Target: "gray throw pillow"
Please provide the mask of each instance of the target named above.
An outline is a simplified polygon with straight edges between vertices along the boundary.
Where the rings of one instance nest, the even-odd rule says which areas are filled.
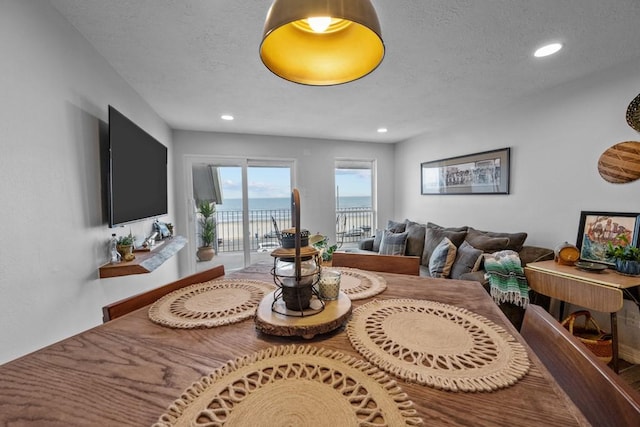
[[[416,256],[421,257],[423,252],[425,239],[426,229],[425,225],[406,220],[406,230],[407,234],[406,255],[411,256]]]
[[[469,226],[453,227],[444,227],[434,223],[428,221],[427,226],[428,228],[432,228],[441,229],[449,231],[467,231],[468,227]]]
[[[506,237],[492,237],[482,232],[480,232],[470,227],[464,240],[467,242],[473,247],[487,253],[491,253],[507,249],[509,246],[510,240]]]
[[[407,234],[406,232],[400,233],[393,233],[386,229],[383,234],[382,241],[380,247],[379,254],[388,255],[404,255],[406,247]]]
[[[466,231],[451,231],[441,228],[436,228],[430,227],[428,223],[425,236],[425,242],[422,257],[421,264],[425,266],[429,266],[429,261],[432,254],[437,245],[441,242],[444,237],[446,237],[457,247],[461,245],[466,235]]]
[[[444,237],[440,243],[436,247],[433,252],[429,262],[429,272],[432,278],[447,278],[449,275],[453,264],[456,258],[456,247],[448,238]]]
[[[526,232],[508,233],[487,231],[475,230],[476,231],[483,233],[490,237],[494,237],[503,238],[505,237],[509,239],[509,243],[505,249],[508,250],[512,250],[518,252],[521,250],[527,237],[528,236]],[[473,230],[470,226],[468,230]]]
[[[380,248],[380,246],[383,236],[383,230],[379,229],[376,229],[372,250],[375,252],[379,252]]]
[[[386,230],[388,230],[394,233],[401,233],[405,231],[406,227],[406,223],[404,222],[397,222],[392,220],[388,220]]]
[[[457,250],[456,258],[451,269],[450,276],[453,279],[459,279],[464,274],[477,271],[479,270],[483,257],[483,251],[472,246],[466,241],[464,241]]]

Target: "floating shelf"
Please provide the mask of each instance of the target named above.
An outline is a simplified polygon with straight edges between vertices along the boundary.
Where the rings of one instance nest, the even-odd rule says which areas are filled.
[[[187,244],[187,238],[180,236],[176,236],[162,241],[162,244],[151,250],[138,251],[134,251],[135,259],[131,261],[125,261],[114,264],[109,263],[104,265],[99,268],[99,278],[105,278],[129,275],[151,273],[167,260],[173,256]]]

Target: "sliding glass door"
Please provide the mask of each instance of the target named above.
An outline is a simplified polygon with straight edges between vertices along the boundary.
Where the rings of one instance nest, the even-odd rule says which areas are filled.
[[[292,184],[291,167],[286,165],[277,165],[265,163],[254,162],[247,168],[248,188],[249,230],[252,239],[249,254],[250,263],[272,259],[269,252],[280,246],[279,234],[280,230],[289,228],[291,224],[291,198]]]
[[[197,162],[192,165],[193,198],[190,202],[189,208],[193,215],[192,237],[196,238],[199,247],[202,242],[201,216],[197,213],[197,206],[204,200],[214,204],[216,208],[214,246],[216,254],[212,260],[203,260],[194,255],[195,271],[201,271],[223,263],[226,270],[238,269],[255,262],[271,260],[270,252],[279,245],[279,230],[289,227],[291,221],[290,196],[293,185],[293,161],[276,161],[245,159],[212,159],[205,162]]]

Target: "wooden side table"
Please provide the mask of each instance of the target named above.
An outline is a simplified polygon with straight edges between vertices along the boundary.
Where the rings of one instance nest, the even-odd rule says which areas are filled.
[[[527,264],[524,270],[530,287],[538,293],[566,302],[592,310],[610,313],[612,341],[612,366],[614,371],[618,373],[618,347],[617,312],[623,308],[623,290],[640,285],[640,277],[631,277],[621,275],[612,270],[605,270],[601,272],[589,272],[580,270],[573,266],[561,265],[551,260]]]

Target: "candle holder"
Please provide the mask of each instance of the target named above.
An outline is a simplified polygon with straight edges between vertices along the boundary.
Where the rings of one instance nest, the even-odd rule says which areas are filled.
[[[338,270],[328,269],[324,269],[321,273],[318,289],[319,289],[319,295],[321,300],[328,301],[336,300],[339,298],[340,288],[341,272]]]
[[[272,304],[272,311],[283,315],[301,317],[317,314],[323,310],[325,305],[318,295],[317,286],[320,278],[321,268],[321,262],[318,250],[309,245],[309,230],[301,230],[299,220],[300,216],[299,193],[295,188],[292,195],[292,217],[294,228],[282,230],[282,246],[272,251],[271,255],[274,259],[274,266],[271,273],[278,288],[274,293],[274,300]],[[281,309],[280,299],[284,301],[285,310]]]
[[[317,286],[320,276],[320,264],[319,257],[316,250],[301,250],[300,267],[300,275],[296,276],[295,263],[295,257],[291,257],[291,251],[283,248],[279,248],[271,252],[274,257],[274,266],[272,270],[272,274],[274,278],[274,282],[278,287],[274,296],[274,303],[279,297],[283,300],[287,309],[304,314],[305,310],[309,309],[313,296],[320,297],[317,293]],[[309,253],[313,251],[317,253]],[[282,313],[289,315],[289,313]]]

